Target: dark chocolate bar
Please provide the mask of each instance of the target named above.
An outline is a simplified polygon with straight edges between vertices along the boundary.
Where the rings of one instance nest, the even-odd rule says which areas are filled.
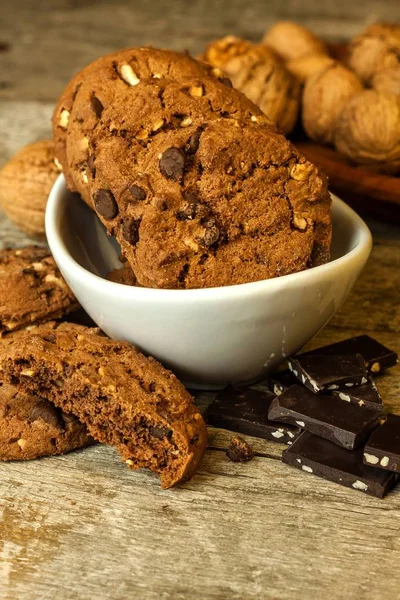
[[[368,494],[381,498],[397,483],[398,475],[368,466],[363,463],[363,449],[360,448],[351,452],[315,435],[308,432],[303,432],[288,449],[283,452],[282,457],[283,462],[306,472],[350,488],[362,491]]]
[[[321,355],[303,355],[295,356],[289,359],[289,368],[291,371],[302,384],[315,393],[327,390],[333,390],[347,388],[367,383],[367,374],[363,358],[359,353],[355,355],[333,355],[328,357]]]
[[[271,402],[275,399],[275,395],[267,391],[262,391],[249,388],[239,389],[228,387],[218,393],[215,399],[209,406],[205,412],[204,417],[208,424],[228,430],[278,442],[290,444],[300,432],[299,427],[273,422],[268,419],[268,412]]]
[[[303,387],[294,385],[273,400],[268,413],[268,418],[272,421],[277,421],[294,425],[320,436],[348,449],[354,449],[367,439],[369,435],[379,424],[380,413],[366,409],[362,410],[353,404],[344,402],[329,395],[316,395]]]
[[[400,416],[389,414],[386,421],[381,426],[376,429],[369,439],[364,449],[364,463],[373,466],[390,471],[400,473]]]
[[[381,396],[380,395],[375,384],[371,379],[367,383],[362,385],[343,390],[335,390],[331,392],[331,395],[344,401],[356,404],[361,407],[383,413],[384,408]]]
[[[362,335],[351,338],[307,352],[298,356],[317,355],[334,355],[355,354],[359,353],[363,356],[368,372],[375,374],[383,370],[393,366],[398,362],[398,357],[397,353],[391,350],[376,340],[367,335]]]

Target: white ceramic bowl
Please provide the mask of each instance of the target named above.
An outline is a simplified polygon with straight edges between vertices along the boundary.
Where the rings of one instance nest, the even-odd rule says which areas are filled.
[[[372,245],[371,235],[366,225],[354,211],[338,198],[333,198],[333,228],[332,259],[329,263],[306,271],[273,279],[233,286],[190,290],[169,290],[132,287],[104,280],[104,274],[122,265],[118,260],[119,248],[115,241],[107,236],[104,228],[95,215],[78,197],[67,191],[64,178],[60,175],[49,197],[46,213],[46,233],[51,250],[60,269],[79,301],[93,319],[110,337],[130,341],[146,353],[154,356],[171,369],[189,386],[213,390],[229,383],[243,383],[257,380],[307,343],[330,319],[343,302],[367,261]]]

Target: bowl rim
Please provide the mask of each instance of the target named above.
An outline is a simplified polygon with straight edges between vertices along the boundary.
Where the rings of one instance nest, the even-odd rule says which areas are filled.
[[[57,225],[60,221],[57,216],[61,208],[64,195],[68,192],[64,175],[60,174],[53,186],[49,195],[45,213],[45,225],[47,240],[53,255],[60,269],[68,271],[75,270],[77,275],[96,286],[103,286],[105,292],[114,293],[125,298],[170,301],[185,301],[198,299],[205,300],[215,300],[246,296],[268,291],[274,291],[289,283],[298,286],[305,286],[317,276],[322,276],[333,269],[342,267],[358,259],[367,259],[372,247],[372,236],[368,227],[361,217],[348,205],[332,193],[332,205],[339,209],[343,216],[350,219],[359,237],[358,242],[354,248],[345,254],[327,263],[305,270],[269,279],[265,279],[247,283],[206,288],[174,289],[137,287],[111,281],[99,276],[88,270],[77,262],[71,255]]]

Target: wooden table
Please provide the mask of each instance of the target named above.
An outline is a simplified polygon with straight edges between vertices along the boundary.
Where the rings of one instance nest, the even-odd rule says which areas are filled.
[[[381,501],[291,469],[279,461],[284,446],[250,438],[258,456],[248,464],[232,464],[224,455],[231,433],[210,428],[210,445],[196,477],[176,490],[161,491],[156,477],[147,472],[132,473],[121,463],[115,450],[100,445],[61,457],[0,465],[0,600],[95,600],[137,598],[179,598],[309,600],[323,595],[326,599],[393,600],[400,597],[400,488]],[[191,2],[161,0],[129,2],[18,1],[8,0],[2,3],[0,42],[10,44],[9,51],[0,52],[0,164],[27,142],[49,136],[49,118],[55,98],[74,71],[96,56],[114,48],[141,43],[200,50],[206,40],[233,31],[256,40],[276,16],[294,16],[327,36],[351,35],[376,15],[393,20],[400,19],[398,2],[357,1],[352,3],[310,0],[305,13],[296,14],[299,3],[218,1]],[[369,263],[344,306],[329,324],[312,342],[313,347],[367,331],[400,353],[400,228],[368,219],[376,242]],[[400,369],[379,378],[378,385],[387,406],[400,414]],[[30,241],[0,214],[0,245],[20,245]],[[200,394],[197,400],[204,407],[213,394]]]

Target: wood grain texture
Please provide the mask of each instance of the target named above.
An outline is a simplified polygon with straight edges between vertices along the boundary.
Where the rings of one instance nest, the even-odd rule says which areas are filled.
[[[210,446],[196,478],[177,489],[161,491],[157,478],[147,472],[132,473],[120,461],[116,451],[100,445],[62,457],[0,465],[0,600],[67,600],[184,599],[196,596],[213,600],[233,599],[308,600],[324,595],[331,600],[394,600],[400,593],[400,487],[381,501],[294,470],[279,461],[283,446],[247,437],[258,455],[248,464],[231,464],[224,454],[232,433],[210,427]],[[0,53],[0,100],[0,166],[24,144],[50,135],[51,105],[72,72],[98,55],[119,46],[151,42],[170,47],[186,47],[196,52],[207,40],[233,31],[256,40],[274,16],[293,16],[313,26],[320,33],[350,35],[375,16],[394,20],[400,9],[397,2],[309,0],[303,10],[303,3],[254,0],[250,3],[213,1],[191,2],[159,0],[152,2],[41,1],[38,5],[25,0],[18,2],[18,19],[14,2],[7,0],[1,5],[0,42],[10,41],[11,51]],[[371,258],[348,300],[329,325],[310,343],[309,348],[367,332],[400,353],[400,228],[368,218],[375,242]],[[400,415],[400,367],[380,377],[376,382],[388,407]],[[30,240],[0,214],[0,246],[25,244]],[[196,400],[203,409],[213,397],[213,393],[199,393]]]
[[[112,2],[105,0],[42,0],[35,2],[28,0],[3,0],[1,4],[0,42],[8,42],[10,51],[0,53],[0,98],[54,101],[74,73],[99,56],[122,47],[151,44],[179,50],[186,49],[195,54],[202,50],[206,43],[223,35],[234,33],[252,40],[259,40],[267,28],[278,18],[292,18],[312,28],[316,33],[329,39],[348,38],[357,33],[365,24],[380,19],[391,21],[400,20],[400,6],[397,0],[358,0],[351,2],[344,0],[308,0],[304,2],[273,0],[228,0],[193,0],[189,3],[185,0],[116,0]]]

